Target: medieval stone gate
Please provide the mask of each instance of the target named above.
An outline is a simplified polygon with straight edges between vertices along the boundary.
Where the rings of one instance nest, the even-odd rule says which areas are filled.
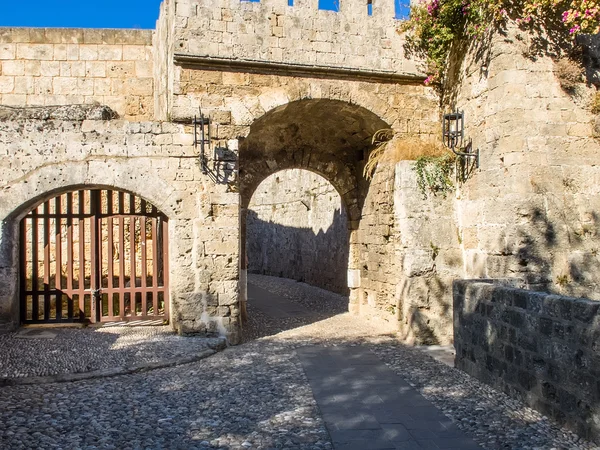
[[[454,95],[465,108],[468,133],[482,153],[481,170],[450,199],[421,196],[409,163],[379,167],[370,183],[362,175],[374,132],[390,128],[395,135],[428,139],[439,135],[441,109],[436,92],[424,84],[416,62],[406,57],[392,1],[374,0],[371,16],[363,0],[343,0],[339,12],[318,10],[316,0],[242,2],[235,0],[164,0],[156,30],[0,29],[0,325],[10,329],[28,318],[20,299],[37,293],[45,307],[46,292],[32,289],[22,280],[24,257],[20,224],[39,205],[71,191],[98,189],[129,193],[153,205],[168,222],[168,256],[163,264],[169,288],[165,295],[169,321],[181,333],[219,333],[238,343],[245,297],[245,213],[255,188],[267,177],[287,168],[307,169],[324,177],[339,192],[348,215],[349,241],[348,280],[352,312],[377,310],[397,323],[406,336],[429,342],[449,342],[452,338],[452,281],[457,278],[518,276],[536,286],[567,279],[564,292],[594,296],[593,288],[597,283],[595,248],[588,231],[595,228],[597,196],[593,160],[597,144],[590,138],[592,118],[559,89],[547,59],[541,60],[531,74],[519,53],[501,45],[485,70],[470,68],[480,61],[465,58]],[[199,140],[198,117],[203,114],[212,131]],[[582,156],[576,161],[564,155],[568,150]],[[68,304],[60,313],[78,315]],[[547,89],[534,88],[542,79]],[[119,304],[119,318],[127,306]],[[545,121],[535,119],[541,110]]]
[[[42,109],[4,109],[1,135],[3,154],[11,157],[4,162],[0,270],[0,314],[7,327],[23,321],[76,319],[82,315],[92,320],[124,319],[125,310],[154,318],[160,308],[149,307],[143,293],[131,293],[129,300],[110,301],[111,292],[102,293],[103,272],[87,283],[74,302],[54,300],[50,279],[31,285],[26,279],[27,252],[33,254],[34,236],[19,245],[20,224],[39,219],[29,212],[42,201],[41,217],[56,201],[51,194],[73,186],[79,189],[102,187],[133,194],[153,205],[168,221],[168,258],[164,264],[170,283],[164,305],[170,305],[169,319],[180,332],[224,333],[237,342],[244,299],[245,247],[245,211],[255,188],[268,176],[286,168],[304,168],[326,177],[340,194],[348,212],[351,234],[351,299],[356,308],[369,278],[368,270],[361,271],[359,246],[371,227],[383,225],[363,218],[378,215],[381,204],[367,206],[370,190],[361,173],[374,131],[384,128],[428,134],[436,128],[435,97],[427,90],[396,39],[393,2],[375,2],[372,15],[347,1],[340,12],[322,11],[307,1],[288,8],[287,2],[267,0],[260,3],[169,0],[163,3],[156,31],[56,30],[3,29],[0,54],[3,62],[1,104],[13,106],[46,106]],[[202,113],[211,124],[210,142],[199,143],[194,118]],[[138,268],[131,257],[122,261],[130,272],[117,271],[118,289],[123,290]],[[366,16],[373,26],[366,35],[362,26]],[[48,264],[58,264],[58,257],[49,258]],[[95,101],[112,109],[94,106]],[[90,299],[98,292],[99,302]]]

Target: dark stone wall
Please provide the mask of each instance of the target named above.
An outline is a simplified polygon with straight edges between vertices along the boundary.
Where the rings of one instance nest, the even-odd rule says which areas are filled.
[[[519,399],[583,437],[600,443],[600,302],[517,289],[491,281],[454,281],[454,328],[457,367],[482,381]]]

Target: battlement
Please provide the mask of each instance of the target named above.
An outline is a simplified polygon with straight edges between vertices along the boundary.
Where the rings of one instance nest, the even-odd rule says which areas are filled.
[[[259,2],[235,0],[168,0],[167,3],[174,2],[174,8],[164,8],[160,21],[166,20],[164,12],[170,10],[174,17],[173,49],[175,54],[292,64],[312,65],[400,73],[417,73],[415,62],[406,60],[404,53],[404,39],[396,33],[399,22],[395,17],[394,0],[373,0],[370,7],[367,0],[341,0],[339,11],[319,10],[319,0],[294,0],[293,6],[288,6],[288,0],[263,0]]]
[[[370,16],[386,15],[394,17],[395,13],[394,0],[338,0],[338,10],[334,11],[326,9],[320,9],[320,0],[293,0],[291,5],[289,0],[219,0],[215,1],[207,0],[183,0],[183,2],[177,1],[178,4],[211,8],[221,8],[253,10],[268,9],[275,9],[290,14],[295,14],[295,11],[309,11],[315,15],[337,13],[344,15]],[[187,7],[182,6],[182,9]]]

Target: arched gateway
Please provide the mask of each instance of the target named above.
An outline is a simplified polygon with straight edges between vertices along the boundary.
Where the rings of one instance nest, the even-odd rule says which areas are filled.
[[[325,177],[340,195],[347,218],[347,262],[329,269],[347,273],[350,309],[357,312],[365,305],[396,306],[397,273],[388,256],[396,254],[393,200],[393,169],[380,169],[369,183],[362,175],[374,133],[386,127],[398,134],[431,135],[439,131],[438,98],[422,83],[425,78],[405,56],[391,2],[376,3],[370,16],[361,0],[344,1],[339,13],[319,10],[314,2],[298,2],[292,7],[279,0],[234,3],[228,0],[165,0],[155,32],[137,30],[90,32],[79,30],[7,30],[0,37],[7,58],[22,66],[20,53],[30,55],[35,63],[7,79],[7,86],[28,86],[34,78],[50,90],[42,95],[7,92],[11,106],[0,114],[0,331],[25,322],[168,320],[180,334],[223,335],[233,344],[240,342],[246,272],[245,253],[246,213],[255,188],[270,175],[286,169],[303,169]],[[62,68],[51,78],[35,68],[42,63]],[[157,208],[142,209],[142,199],[103,188],[138,193]],[[169,261],[167,268],[167,222],[163,214],[169,217]],[[79,189],[83,189],[84,212],[79,211]],[[69,63],[65,62],[65,42],[69,42]],[[94,70],[74,70],[93,65]]]
[[[167,218],[156,207],[140,197],[124,192],[105,189],[88,189],[64,193],[37,205],[20,222],[20,317],[22,323],[107,322],[154,321],[161,323],[168,319],[168,245]]]

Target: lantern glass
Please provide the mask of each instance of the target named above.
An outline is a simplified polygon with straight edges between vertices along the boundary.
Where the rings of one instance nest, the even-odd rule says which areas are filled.
[[[462,145],[463,135],[463,113],[458,111],[444,115],[444,124],[443,137],[445,142],[448,147],[453,148],[459,147]]]

